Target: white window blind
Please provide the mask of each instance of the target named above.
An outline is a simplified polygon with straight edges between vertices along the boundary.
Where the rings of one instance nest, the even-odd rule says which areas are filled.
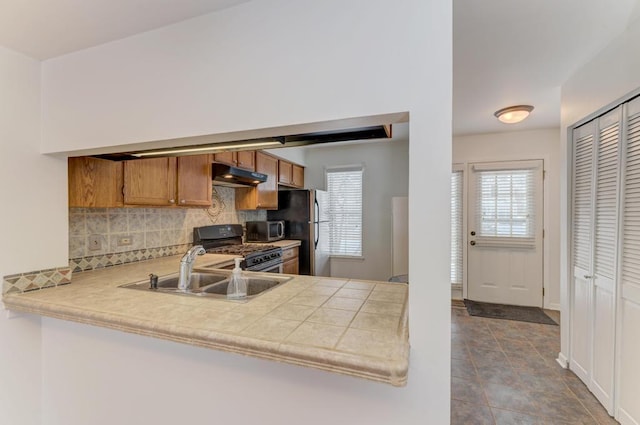
[[[332,255],[351,256],[362,256],[362,211],[363,171],[362,167],[329,169],[326,171],[327,189],[329,195],[330,233],[330,251]]]
[[[476,214],[476,221],[479,225],[478,236],[485,237],[518,238],[535,238],[535,214],[536,210],[535,199],[536,184],[535,179],[535,169],[517,169],[515,170],[497,170],[477,171],[476,186],[477,205]]]
[[[450,265],[451,285],[461,285],[463,279],[462,275],[463,257],[463,171],[453,171],[451,177],[451,260]]]

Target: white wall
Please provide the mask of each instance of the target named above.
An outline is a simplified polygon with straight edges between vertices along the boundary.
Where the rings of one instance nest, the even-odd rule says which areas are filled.
[[[563,85],[561,91],[561,149],[563,161],[561,195],[561,228],[569,229],[568,213],[570,204],[569,190],[570,178],[570,147],[568,140],[567,128],[575,123],[620,99],[633,91],[640,89],[640,56],[636,54],[640,41],[640,21],[636,20],[630,24],[624,32],[588,63],[576,71]],[[638,349],[633,347],[634,340],[624,339],[625,335],[638,335],[638,308],[625,300],[618,300],[618,324],[622,324],[622,333],[618,333],[618,354],[621,361],[618,365],[616,380],[619,386],[616,387],[618,402],[618,418],[622,424],[637,423],[640,413],[637,401],[640,395],[638,384],[640,375],[637,365]],[[564,361],[569,357],[570,266],[568,232],[562,232],[561,249],[562,343],[560,359]]]
[[[66,265],[66,202],[65,187],[59,183],[65,179],[66,163],[39,155],[40,141],[40,66],[38,62],[0,47],[0,192],[4,201],[2,209],[2,230],[0,264],[0,276],[26,271]],[[32,316],[19,316],[9,319],[5,311],[0,309],[0,424],[40,424],[40,378],[41,374],[40,319]],[[35,235],[40,235],[42,243],[34,243]],[[49,246],[52,251],[41,250],[41,246]]]
[[[364,164],[363,197],[363,259],[331,258],[331,276],[376,280],[386,280],[392,276],[392,196],[408,196],[408,179],[409,143],[406,139],[381,142],[373,142],[332,146],[328,145],[308,149],[306,174],[307,186],[311,188],[326,189],[325,168],[333,166]]]
[[[465,164],[475,162],[503,161],[512,160],[543,159],[546,176],[544,183],[544,228],[546,233],[543,247],[544,251],[544,275],[545,297],[544,302],[545,308],[560,310],[560,172],[560,139],[559,129],[521,131],[453,137],[453,163]]]
[[[43,416],[48,424],[115,423],[121,418],[120,407],[125,406],[133,419],[159,408],[156,424],[170,423],[187,409],[192,420],[228,419],[232,423],[263,423],[264,418],[282,423],[334,423],[355,422],[378,424],[448,423],[450,377],[449,228],[449,183],[451,156],[451,1],[438,0],[326,0],[266,0],[245,3],[235,8],[45,62],[43,66],[43,118],[44,152],[61,152],[194,135],[265,128],[406,111],[410,113],[409,180],[410,212],[410,272],[412,279],[410,300],[411,356],[408,387],[400,389],[351,378],[213,352],[202,353],[191,347],[170,348],[144,337],[132,337],[123,343],[124,336],[89,327],[80,332],[72,325],[46,320],[43,329]],[[212,391],[206,407],[190,408],[180,400],[191,398],[190,389]],[[85,363],[97,350],[92,347],[101,347],[99,359],[111,352],[119,361]],[[80,399],[94,409],[83,409],[75,398],[60,396],[68,388],[75,395],[79,388],[87,388]],[[259,394],[259,408],[249,406],[243,390],[252,395]],[[157,394],[177,388],[174,399]],[[165,361],[148,365],[155,352]],[[104,370],[96,373],[83,377],[89,367]],[[125,349],[132,343],[144,356]],[[62,180],[46,185],[62,190]],[[119,369],[126,362],[128,374]]]

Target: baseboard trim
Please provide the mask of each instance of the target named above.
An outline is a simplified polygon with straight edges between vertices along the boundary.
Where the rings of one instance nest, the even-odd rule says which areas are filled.
[[[563,369],[567,369],[569,364],[568,360],[564,354],[560,352],[559,354],[558,352],[558,357],[556,360],[556,361]]]
[[[554,310],[559,311],[561,310],[561,304],[557,303],[550,303],[548,304],[547,304],[546,308],[550,310]]]
[[[621,425],[640,425],[622,408],[618,408],[617,414],[615,418],[615,419],[619,421]]]

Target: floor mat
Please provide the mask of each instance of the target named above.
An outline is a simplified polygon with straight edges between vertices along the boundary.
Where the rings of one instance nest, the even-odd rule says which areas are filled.
[[[473,316],[520,321],[552,325],[559,325],[545,313],[541,308],[533,307],[526,307],[509,305],[485,303],[468,300],[463,300],[469,314]]]

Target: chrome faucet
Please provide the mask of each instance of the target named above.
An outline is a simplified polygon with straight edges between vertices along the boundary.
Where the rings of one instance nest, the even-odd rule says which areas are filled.
[[[178,289],[182,291],[187,291],[190,287],[190,281],[194,260],[195,262],[196,255],[202,255],[206,253],[206,252],[202,245],[195,245],[188,250],[182,258],[180,262],[179,276],[178,285]]]

